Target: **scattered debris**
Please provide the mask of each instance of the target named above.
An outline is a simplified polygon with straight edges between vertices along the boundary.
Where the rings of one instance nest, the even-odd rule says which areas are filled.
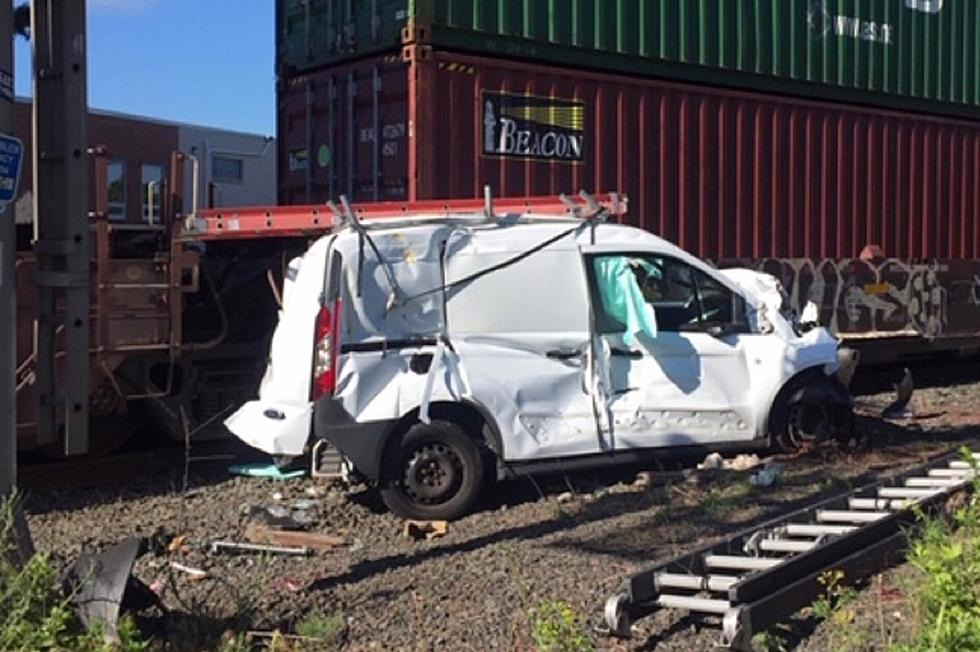
[[[345,541],[342,537],[317,533],[288,531],[272,529],[256,525],[250,525],[245,532],[245,537],[250,543],[267,545],[301,547],[316,550],[331,550],[344,545]]]
[[[233,465],[228,467],[228,471],[235,475],[250,477],[270,478],[279,480],[294,479],[305,476],[307,472],[305,469],[301,469],[284,471],[280,469],[274,464],[246,464],[242,465]]]
[[[910,370],[905,368],[902,380],[894,386],[896,393],[896,399],[882,411],[881,417],[887,419],[908,419],[914,417],[914,412],[908,405],[914,390],[914,383]]]
[[[292,519],[296,523],[302,528],[307,528],[315,522],[315,518],[313,514],[306,510],[294,510],[291,515]]]
[[[125,540],[98,555],[84,552],[79,556],[69,571],[68,581],[72,589],[72,599],[82,622],[87,628],[101,626],[106,642],[111,644],[120,642],[117,627],[121,610],[140,610],[154,606],[166,611],[156,591],[131,575],[136,559],[148,550],[147,540],[138,536]]]
[[[303,587],[302,583],[294,578],[290,577],[285,577],[280,580],[279,585],[285,590],[294,593],[301,591]]]
[[[166,578],[158,577],[149,585],[149,589],[155,594],[160,597],[162,597],[167,585]]]
[[[707,455],[702,463],[697,464],[697,470],[713,470],[722,469],[724,464],[724,459],[722,455],[716,452]]]
[[[633,482],[633,486],[640,489],[649,489],[653,484],[653,473],[649,471],[640,471],[637,475]]]
[[[838,350],[838,359],[840,366],[837,372],[838,379],[845,388],[849,388],[855,372],[860,360],[860,353],[855,349],[843,347]]]
[[[642,471],[637,474],[632,484],[633,488],[644,490],[651,488],[655,486],[660,487],[673,483],[684,482],[699,482],[698,474],[692,469],[685,469],[683,470],[672,470]],[[595,500],[601,499],[611,492],[608,488],[603,488],[593,493],[592,496]]]
[[[266,545],[248,543],[225,541],[216,541],[211,543],[211,552],[214,554],[224,551],[235,553],[263,553],[296,556],[308,556],[311,552],[309,548],[305,547],[290,547]]]
[[[245,507],[245,514],[250,522],[280,529],[293,530],[301,530],[312,522],[312,518],[305,512],[302,517],[298,518],[285,507],[274,505],[270,507],[250,506]]]
[[[167,552],[174,553],[187,553],[190,549],[187,543],[188,539],[186,535],[180,535],[173,538],[167,547]]]
[[[349,552],[357,552],[365,548],[364,542],[360,538],[355,538],[349,549]]]
[[[562,493],[557,496],[557,501],[559,504],[563,504],[571,502],[574,498],[574,493],[567,491]]]
[[[756,467],[762,464],[762,460],[755,454],[740,454],[731,459],[726,459],[720,454],[716,452],[707,455],[702,463],[697,464],[698,470],[723,470],[746,471]]]
[[[745,471],[759,466],[762,462],[757,454],[739,454],[730,461],[726,460],[724,468],[739,471]]]
[[[311,644],[322,643],[322,639],[291,634],[285,634],[278,630],[268,631],[260,631],[254,630],[246,632],[246,636],[249,641],[257,641],[264,645],[267,640],[269,643],[268,649],[280,649],[275,643],[284,644],[288,646],[295,643],[298,646],[303,646]],[[285,649],[292,649],[291,647]]]
[[[424,538],[428,540],[444,536],[448,531],[448,522],[443,520],[441,521],[425,521],[409,520],[405,522],[404,533],[405,537],[418,540]]]
[[[175,561],[171,561],[169,565],[174,570],[184,573],[189,576],[189,579],[196,580],[206,579],[209,575],[207,571],[185,565]]]
[[[782,476],[783,466],[779,464],[773,464],[754,474],[749,477],[749,482],[752,486],[765,487],[771,486],[779,482]]]

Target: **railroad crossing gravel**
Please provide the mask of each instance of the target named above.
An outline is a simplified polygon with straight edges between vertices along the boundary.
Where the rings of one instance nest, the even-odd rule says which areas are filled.
[[[751,487],[745,473],[731,472],[653,474],[653,486],[636,479],[636,470],[516,481],[500,484],[476,513],[450,525],[445,537],[417,541],[404,537],[404,521],[384,512],[374,493],[364,490],[349,492],[307,479],[282,482],[231,477],[219,470],[192,474],[190,492],[182,488],[182,469],[127,484],[84,490],[36,490],[26,499],[31,530],[38,548],[65,565],[85,546],[100,548],[130,536],[158,533],[163,541],[185,535],[187,550],[139,559],[135,573],[146,582],[162,585],[164,601],[176,615],[151,625],[160,650],[212,650],[226,629],[288,630],[307,613],[341,614],[345,624],[337,646],[352,650],[532,650],[530,612],[543,601],[564,600],[592,626],[597,624],[604,599],[619,588],[624,578],[647,564],[847,488],[894,466],[910,465],[963,443],[980,441],[980,381],[917,391],[913,403],[919,419],[889,423],[873,417],[891,399],[887,393],[860,398],[858,436],[854,447],[828,447],[806,456],[779,459],[784,466],[782,482],[769,488]],[[345,545],[304,558],[213,554],[206,548],[209,541],[243,539],[249,507],[299,504],[315,518],[312,530],[343,537]],[[717,641],[718,629],[674,612],[663,612],[638,623],[634,640],[622,643],[589,630],[597,649],[708,650]],[[814,651],[831,642],[825,627],[796,624],[793,645]],[[196,580],[169,567],[171,560],[206,570],[209,578]]]

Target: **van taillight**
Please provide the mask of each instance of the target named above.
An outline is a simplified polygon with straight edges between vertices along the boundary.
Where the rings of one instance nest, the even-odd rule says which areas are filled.
[[[330,395],[335,391],[340,334],[340,317],[342,305],[339,299],[330,306],[325,305],[321,307],[316,320],[313,379],[310,398],[314,401],[324,396]]]

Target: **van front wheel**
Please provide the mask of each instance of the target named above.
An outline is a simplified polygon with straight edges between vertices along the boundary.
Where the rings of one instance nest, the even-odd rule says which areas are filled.
[[[419,423],[413,426],[397,441],[392,443],[389,448],[381,484],[381,494],[384,502],[391,511],[402,517],[421,520],[451,520],[461,517],[470,511],[478,497],[483,478],[482,459],[477,443],[456,424],[445,421],[433,421],[429,424]]]

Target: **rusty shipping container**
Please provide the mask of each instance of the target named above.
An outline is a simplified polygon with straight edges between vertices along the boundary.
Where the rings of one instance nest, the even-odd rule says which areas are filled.
[[[746,262],[780,275],[799,306],[812,299],[821,307],[822,318],[839,332],[854,337],[972,337],[980,333],[980,178],[980,124],[739,92],[553,68],[447,53],[412,45],[399,56],[380,57],[330,69],[282,84],[279,97],[280,203],[321,202],[344,193],[358,201],[477,197],[488,183],[496,194],[522,196],[592,189],[619,189],[630,196],[630,221],[719,263]]]
[[[402,44],[426,44],[438,49],[645,76],[883,106],[905,110],[980,118],[980,39],[977,1],[961,0],[615,0],[278,0],[277,58],[279,74],[284,77],[397,49]]]

